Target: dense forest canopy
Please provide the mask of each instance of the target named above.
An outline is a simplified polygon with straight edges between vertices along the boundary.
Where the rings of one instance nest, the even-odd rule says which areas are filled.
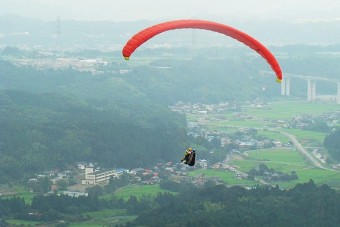
[[[7,62],[1,62],[3,69],[0,76],[2,88],[0,92],[0,104],[1,114],[0,118],[1,136],[0,146],[1,150],[0,167],[0,177],[3,182],[22,177],[24,173],[32,173],[53,168],[63,168],[69,165],[74,165],[76,161],[99,162],[102,166],[130,168],[141,166],[149,166],[160,161],[174,161],[179,159],[182,154],[183,142],[186,138],[185,126],[186,121],[184,116],[171,112],[167,107],[152,103],[142,94],[137,89],[123,81],[115,83],[111,79],[95,78],[91,75],[86,73],[82,74],[72,70],[68,71],[37,71],[31,68],[18,68]]]
[[[183,184],[176,188],[177,195],[169,192],[161,193],[154,197],[145,197],[138,199],[133,195],[128,200],[119,199],[113,196],[109,199],[100,199],[95,192],[90,193],[88,197],[81,196],[77,198],[65,195],[51,195],[47,196],[39,195],[34,197],[32,203],[28,204],[21,198],[16,197],[0,200],[0,209],[4,215],[26,220],[49,222],[59,220],[63,220],[67,222],[77,221],[85,224],[88,219],[85,212],[107,209],[126,209],[130,215],[137,215],[136,219],[124,226],[227,226],[338,226],[340,219],[340,194],[326,185],[316,186],[313,181],[296,185],[293,189],[283,190],[278,187],[263,187],[257,186],[248,190],[239,186],[228,187],[224,185],[205,185],[202,189]],[[34,213],[40,215],[28,215]]]
[[[179,158],[180,154],[176,155],[181,149],[181,136],[185,135],[185,118],[156,106],[146,106],[142,108],[136,108],[132,111],[122,108],[114,108],[100,109],[72,96],[64,96],[54,93],[35,94],[21,91],[1,91],[0,96],[1,115],[0,119],[1,131],[1,169],[0,174],[2,178],[16,178],[25,172],[35,172],[50,168],[63,168],[68,165],[73,165],[77,161],[99,162],[104,166],[114,166],[128,168],[139,166],[148,166],[157,161],[172,160]]]
[[[340,160],[340,129],[338,129],[333,132],[327,135],[324,140],[324,145],[330,153],[335,159]]]
[[[193,190],[185,194],[181,194],[177,196],[163,196],[156,200],[162,202],[159,208],[154,209],[150,209],[140,214],[132,226],[240,226],[336,226],[339,222],[340,213],[339,204],[339,194],[325,185],[316,187],[313,181],[303,184],[299,184],[289,191],[281,190],[277,187],[261,188],[261,187],[249,190],[242,187],[236,186],[228,188],[224,185],[211,187],[207,187],[202,190]]]

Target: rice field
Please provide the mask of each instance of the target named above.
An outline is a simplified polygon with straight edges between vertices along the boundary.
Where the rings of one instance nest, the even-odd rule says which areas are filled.
[[[323,143],[324,139],[327,134],[327,133],[318,132],[305,130],[299,129],[283,129],[281,130],[294,135],[295,135],[299,141],[305,141],[312,142]]]
[[[144,196],[155,196],[159,193],[168,192],[170,191],[165,190],[160,188],[159,184],[155,184],[153,185],[130,185],[122,188],[116,191],[114,194],[115,197],[125,199],[123,200],[128,200],[132,195],[136,197],[139,199],[143,197]]]
[[[138,216],[134,215],[128,215],[127,211],[124,209],[105,209],[103,210],[91,212],[84,213],[82,214],[88,216],[92,219],[90,221],[75,223],[70,224],[69,226],[74,227],[83,227],[111,226],[113,223],[118,226],[123,225],[130,221],[132,221]]]
[[[238,179],[236,176],[235,172],[228,170],[229,171],[224,170],[214,169],[208,169],[204,170],[197,170],[189,173],[189,176],[197,178],[200,176],[204,175],[204,177],[211,178],[213,177],[222,180],[224,184],[230,185],[249,186],[253,186],[257,183],[255,182],[250,180],[244,179]]]
[[[31,204],[33,199],[33,197],[37,195],[38,194],[27,191],[23,186],[15,186],[10,188],[8,187],[4,187],[4,186],[0,188],[0,191],[4,192],[2,193],[4,194],[0,197],[3,199],[8,198],[14,197],[12,196],[20,197],[24,199],[26,204]],[[6,191],[9,191],[10,193],[6,195]]]
[[[7,219],[6,222],[11,226],[36,226],[40,224],[42,222],[30,221],[21,220],[13,219]]]
[[[288,119],[298,115],[307,114],[320,114],[329,112],[333,112],[340,111],[340,106],[332,103],[315,103],[299,101],[293,102],[284,102],[280,102],[270,103],[269,107],[263,108],[253,108],[249,107],[245,108],[246,112],[249,113],[258,118],[281,119]]]
[[[247,152],[245,156],[240,160],[236,160],[232,162],[239,170],[243,172],[247,172],[252,169],[263,163],[269,168],[279,171],[289,173],[293,171],[297,174],[298,178],[297,180],[290,181],[286,181],[270,182],[273,184],[277,184],[283,188],[287,188],[294,187],[297,183],[301,183],[308,182],[311,178],[317,185],[326,184],[332,187],[336,188],[340,188],[340,172],[332,170],[319,169],[312,166],[305,161],[303,156],[297,152],[292,149],[265,149],[261,150],[256,150]]]

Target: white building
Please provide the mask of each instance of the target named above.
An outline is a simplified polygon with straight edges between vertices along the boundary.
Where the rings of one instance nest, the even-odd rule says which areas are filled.
[[[78,169],[82,170],[86,170],[85,169],[87,165],[87,163],[85,162],[77,162],[76,164]]]
[[[83,192],[67,191],[63,191],[58,194],[59,195],[63,195],[61,194],[66,195],[73,197],[86,196],[87,198],[88,194],[89,193]]]
[[[108,183],[110,178],[112,177],[114,178],[118,178],[118,175],[116,170],[111,170],[95,171],[94,172],[93,167],[86,167],[85,170],[85,178],[86,179],[82,180],[82,184],[89,185],[103,185]]]

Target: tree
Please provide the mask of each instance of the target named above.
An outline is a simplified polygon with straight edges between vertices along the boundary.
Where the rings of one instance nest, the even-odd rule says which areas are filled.
[[[327,123],[321,120],[316,120],[310,124],[306,129],[307,130],[315,131],[319,132],[323,132],[328,133],[330,131],[330,127],[327,124]]]
[[[324,140],[324,145],[327,149],[329,152],[335,159],[340,160],[340,129],[338,129],[333,132],[327,135]]]
[[[67,180],[63,179],[57,181],[58,189],[61,190],[67,190],[68,182]]]

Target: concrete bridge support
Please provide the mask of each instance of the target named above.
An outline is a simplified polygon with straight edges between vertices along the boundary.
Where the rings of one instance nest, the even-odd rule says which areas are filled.
[[[338,82],[337,85],[337,104],[340,104],[340,82]]]
[[[284,95],[289,96],[290,94],[290,77],[285,76],[281,83],[281,95]]]
[[[308,79],[307,82],[308,82],[307,95],[307,100],[310,101],[315,101],[316,99],[316,81],[314,80]]]

